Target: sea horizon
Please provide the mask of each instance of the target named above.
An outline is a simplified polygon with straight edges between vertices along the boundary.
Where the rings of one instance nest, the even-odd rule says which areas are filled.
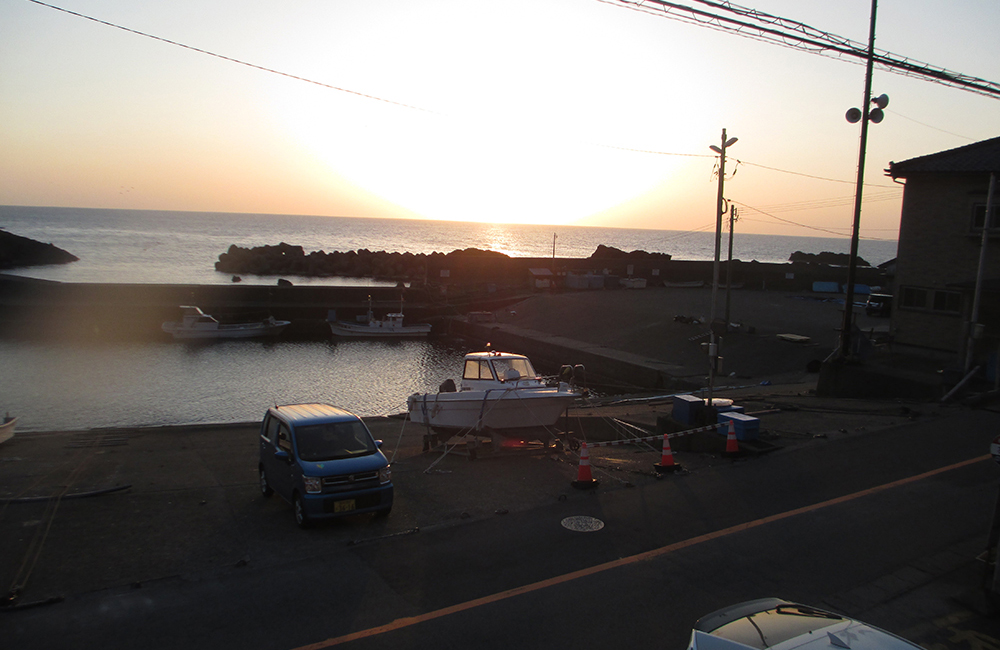
[[[714,260],[716,232],[588,226],[564,226],[386,218],[218,212],[22,206],[0,206],[0,227],[11,233],[55,245],[79,257],[80,261],[61,266],[29,267],[7,271],[21,276],[68,282],[103,282],[213,284],[231,282],[231,275],[214,271],[215,261],[233,245],[246,248],[283,243],[302,247],[306,252],[367,250],[419,254],[444,253],[471,248],[496,251],[514,257],[547,258],[588,258],[602,245],[630,252],[637,250],[670,254],[674,260]],[[849,253],[851,238],[741,233],[737,227],[733,240],[733,260],[786,263],[792,253]],[[874,267],[895,257],[896,240],[859,240],[859,256]],[[291,278],[299,284],[345,284],[344,278]],[[723,231],[720,243],[721,260],[728,257],[729,234]],[[243,281],[271,284],[274,278],[247,276]],[[348,279],[352,284],[371,282],[364,279]]]

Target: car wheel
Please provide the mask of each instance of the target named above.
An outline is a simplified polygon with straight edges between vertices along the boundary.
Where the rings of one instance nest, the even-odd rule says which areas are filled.
[[[260,489],[262,494],[265,498],[269,497],[273,494],[273,490],[269,484],[266,477],[266,473],[264,467],[260,465],[259,470],[259,481]]]
[[[293,508],[296,522],[299,527],[304,529],[309,527],[311,522],[305,511],[304,504],[301,497],[297,492],[293,496]]]

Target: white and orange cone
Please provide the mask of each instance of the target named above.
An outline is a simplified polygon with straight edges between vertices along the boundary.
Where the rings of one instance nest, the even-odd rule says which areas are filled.
[[[572,482],[573,487],[579,489],[588,489],[596,487],[599,482],[593,479],[591,469],[589,457],[589,453],[586,442],[583,442],[581,447],[580,460],[578,471],[578,479]]]
[[[671,447],[669,441],[669,435],[664,433],[663,438],[661,460],[660,464],[653,464],[657,473],[671,472],[681,469],[680,465],[675,463]]]
[[[740,456],[741,452],[739,446],[736,436],[734,423],[731,419],[728,424],[728,430],[725,451],[723,452],[723,456],[728,457],[733,457]]]

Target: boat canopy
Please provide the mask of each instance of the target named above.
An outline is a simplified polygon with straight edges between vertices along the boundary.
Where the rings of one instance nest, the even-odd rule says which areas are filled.
[[[526,356],[493,352],[489,353],[473,353],[466,355],[462,380],[513,381],[519,379],[533,379],[537,377],[535,370]]]

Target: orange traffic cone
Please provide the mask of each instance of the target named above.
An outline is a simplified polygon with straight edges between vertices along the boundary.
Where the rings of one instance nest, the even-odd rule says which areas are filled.
[[[579,489],[588,489],[596,487],[599,481],[594,480],[592,476],[589,457],[589,453],[586,442],[582,442],[577,480],[572,482],[573,487]]]
[[[654,467],[657,473],[671,472],[681,469],[680,465],[675,464],[673,454],[670,446],[668,433],[664,433],[663,438],[661,460],[660,464],[654,464]]]
[[[725,451],[723,452],[723,456],[728,457],[733,457],[740,456],[741,453],[735,432],[734,422],[730,419],[728,426],[728,430]]]

